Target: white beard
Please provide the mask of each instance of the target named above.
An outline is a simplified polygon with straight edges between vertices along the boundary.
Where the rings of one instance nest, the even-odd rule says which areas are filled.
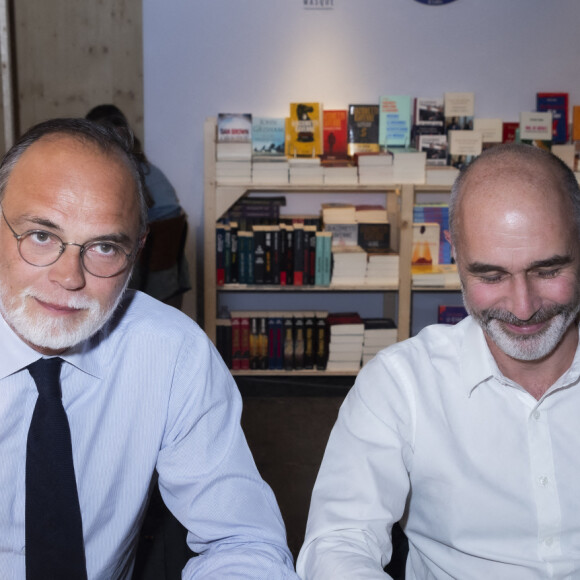
[[[540,322],[548,322],[547,326],[537,333],[529,335],[517,335],[510,332],[505,327],[503,323],[516,324],[523,324],[523,322],[509,312],[498,310],[487,310],[480,312],[474,312],[468,307],[468,302],[464,300],[468,311],[480,325],[489,337],[506,355],[517,360],[527,361],[540,360],[552,352],[557,346],[567,330],[574,321],[580,309],[580,303],[574,301],[573,303],[539,311],[526,323],[532,324]]]
[[[31,314],[28,309],[29,301],[36,299],[49,303],[53,300],[51,298],[30,287],[26,288],[13,298],[7,299],[7,287],[0,280],[0,309],[4,318],[11,328],[24,340],[30,344],[39,347],[59,351],[72,347],[89,338],[101,329],[116,309],[123,295],[129,281],[128,277],[125,283],[118,295],[109,307],[103,308],[97,300],[74,295],[67,300],[66,307],[84,310],[86,314],[82,320],[72,322],[65,317],[52,316],[48,314]]]

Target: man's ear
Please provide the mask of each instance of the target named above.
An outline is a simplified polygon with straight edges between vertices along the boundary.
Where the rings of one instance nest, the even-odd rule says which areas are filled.
[[[452,240],[449,230],[444,230],[444,236],[446,240],[451,246],[451,255],[454,262],[456,262],[457,261],[455,248],[453,243]]]

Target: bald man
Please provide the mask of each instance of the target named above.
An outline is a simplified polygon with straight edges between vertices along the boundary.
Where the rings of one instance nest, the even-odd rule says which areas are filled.
[[[580,494],[577,483],[580,476],[580,357],[578,350],[580,227],[580,190],[572,170],[550,153],[525,145],[496,146],[480,156],[459,175],[451,195],[450,234],[469,317],[454,326],[436,325],[425,328],[419,335],[382,351],[361,371],[343,406],[329,441],[313,493],[305,543],[297,562],[301,579],[383,579],[392,553],[391,531],[394,522],[400,522],[409,540],[406,579],[509,579],[580,578]]]

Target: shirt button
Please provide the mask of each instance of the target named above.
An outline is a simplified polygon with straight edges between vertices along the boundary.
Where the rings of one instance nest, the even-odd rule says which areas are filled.
[[[539,411],[536,410],[533,414],[533,418],[537,420],[539,420],[540,416],[541,415]]]
[[[543,487],[547,486],[549,482],[549,478],[545,476],[541,476],[538,480],[539,484]]]
[[[554,541],[552,537],[546,537],[544,541],[545,545],[549,547],[552,546],[553,542]]]

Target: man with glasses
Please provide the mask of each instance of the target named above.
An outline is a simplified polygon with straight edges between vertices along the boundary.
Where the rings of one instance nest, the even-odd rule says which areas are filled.
[[[141,176],[129,142],[111,130],[85,120],[64,119],[45,122],[29,130],[7,154],[0,165],[0,345],[0,573],[3,578],[131,578],[139,529],[156,479],[167,506],[188,530],[188,544],[198,556],[187,562],[183,578],[295,578],[281,517],[272,493],[257,472],[239,424],[241,401],[232,377],[204,333],[185,315],[143,294],[126,289],[131,270],[146,236],[146,207]],[[65,410],[74,471],[70,501],[80,509],[78,549],[69,558],[81,562],[82,571],[72,571],[68,556],[55,556],[60,572],[52,572],[34,542],[60,549],[57,527],[42,529],[43,511],[50,512],[50,500],[39,506],[28,486],[57,495],[59,486],[34,476],[32,425],[41,405],[43,375],[33,370],[39,359],[58,359],[55,379],[60,408]]]

